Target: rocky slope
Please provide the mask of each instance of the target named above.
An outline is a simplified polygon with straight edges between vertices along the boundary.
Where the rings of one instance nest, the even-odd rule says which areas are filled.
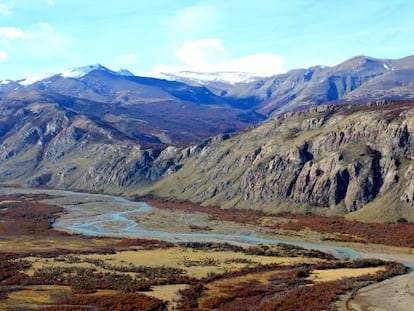
[[[10,183],[28,186],[45,186],[54,188],[77,189],[118,193],[130,187],[143,184],[158,178],[175,163],[164,159],[164,155],[168,155],[176,149],[170,147],[164,150],[158,148],[152,144],[146,144],[127,135],[109,124],[73,110],[73,106],[91,104],[87,101],[79,100],[73,102],[66,97],[46,95],[41,93],[29,92],[25,98],[2,100],[0,104],[0,183]]]
[[[326,214],[342,214],[347,213],[363,217],[366,213],[372,220],[393,221],[403,217],[414,221],[414,102],[399,102],[388,104],[378,102],[360,106],[322,106],[313,108],[308,112],[299,112],[278,116],[247,132],[239,135],[221,135],[198,147],[178,171],[160,181],[149,189],[147,193],[197,202],[207,205],[219,205],[226,208],[230,207],[264,209],[273,212],[284,210],[293,211],[314,211]]]

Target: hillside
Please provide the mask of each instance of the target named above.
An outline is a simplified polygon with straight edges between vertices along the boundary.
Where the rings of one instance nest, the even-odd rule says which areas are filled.
[[[202,146],[188,159],[180,170],[158,182],[145,192],[159,196],[225,207],[263,209],[269,212],[291,211],[296,212],[316,212],[329,215],[347,214],[351,217],[374,221],[395,221],[401,217],[414,221],[413,203],[414,199],[414,161],[414,102],[377,102],[366,105],[321,106],[306,112],[291,113],[275,117],[245,133],[236,135],[222,135]]]
[[[160,174],[152,171],[150,166],[156,158],[162,158],[163,152],[153,144],[146,143],[130,137],[109,123],[77,111],[74,107],[81,106],[87,106],[95,103],[83,100],[74,101],[70,98],[59,95],[50,95],[29,91],[22,97],[20,93],[18,99],[10,99],[0,101],[0,183],[22,184],[28,186],[46,186],[55,188],[76,189],[82,189],[95,191],[118,192],[123,188],[151,180]],[[165,168],[160,166],[159,171],[165,171],[169,166],[168,162]]]

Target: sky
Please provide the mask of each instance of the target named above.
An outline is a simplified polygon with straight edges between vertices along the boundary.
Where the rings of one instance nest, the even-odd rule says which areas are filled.
[[[288,0],[207,0],[201,1],[179,0],[0,0],[0,79],[19,79],[28,77],[43,76],[77,67],[99,63],[113,70],[126,68],[137,75],[153,75],[158,72],[173,72],[185,70],[206,72],[225,71],[238,71],[269,75],[285,72],[292,69],[321,65],[332,66],[356,55],[365,55],[378,58],[399,58],[414,54],[414,1],[410,0]]]

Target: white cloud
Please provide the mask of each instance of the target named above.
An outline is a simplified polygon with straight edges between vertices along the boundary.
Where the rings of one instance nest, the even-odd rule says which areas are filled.
[[[51,6],[55,4],[55,0],[45,0],[46,4],[51,5]]]
[[[215,28],[219,21],[219,12],[215,6],[205,3],[201,3],[186,7],[176,11],[170,16],[162,20],[161,23],[173,34],[174,38],[180,37],[199,37],[205,36],[207,32],[213,28]]]
[[[70,60],[75,58],[75,57],[67,39],[59,34],[50,24],[43,22],[39,22],[32,25],[26,29],[22,29],[14,27],[0,27],[0,48],[3,48],[14,61],[19,62],[22,60],[27,63],[31,64],[35,67],[44,62],[49,62],[57,64],[61,62]],[[34,74],[43,74],[43,68]],[[4,59],[6,55],[2,55],[2,59]],[[49,73],[50,69],[47,70]]]
[[[7,39],[27,39],[31,37],[31,35],[21,29],[14,27],[0,27],[0,38]]]
[[[0,3],[0,15],[4,16],[11,15],[12,13],[12,3],[8,2],[10,3]]]
[[[218,64],[226,62],[230,59],[230,55],[226,49],[224,48],[222,40],[213,38],[211,39],[207,39],[195,40],[184,43],[176,52],[175,54],[178,58],[186,67],[195,68],[201,71],[207,70],[207,69],[215,66]]]
[[[135,60],[137,57],[137,55],[133,53],[128,53],[130,54],[126,54],[117,56],[118,59],[121,60]]]
[[[232,57],[230,52],[225,48],[221,39],[211,38],[209,39],[195,40],[184,43],[176,52],[177,59],[181,62],[178,66],[158,65],[153,66],[149,74],[153,75],[161,72],[170,73],[181,71],[210,72],[224,72],[228,71],[252,73],[267,76],[285,72],[284,65],[284,58],[275,54],[269,53],[259,53],[238,57]]]
[[[35,76],[45,76],[51,72],[62,71],[61,66],[77,66],[83,62],[79,62],[82,56],[72,49],[71,40],[57,31],[52,25],[44,22],[38,22],[26,28],[4,27],[0,27],[0,49],[7,52],[10,61],[8,61],[10,74],[8,78],[15,79],[19,79],[28,74]],[[13,67],[11,60],[14,60]],[[52,64],[47,66],[45,64]]]
[[[65,56],[69,54],[68,42],[65,38],[58,34],[50,24],[43,22],[38,22],[30,28],[29,33],[31,37],[31,42],[27,46],[28,52],[33,56],[40,59],[49,59],[54,58],[57,56]]]
[[[0,50],[0,61],[4,61],[8,59],[8,53],[4,51]]]
[[[13,40],[25,39],[30,39],[31,35],[28,33],[19,28],[13,27],[0,27],[0,45],[5,46],[9,46],[9,43]],[[0,51],[0,61],[4,61],[8,59],[9,57],[9,53],[5,51],[1,50]]]

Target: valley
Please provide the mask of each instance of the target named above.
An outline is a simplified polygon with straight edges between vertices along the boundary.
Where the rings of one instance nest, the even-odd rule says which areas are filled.
[[[136,301],[145,310],[161,310],[166,307],[216,309],[236,308],[241,303],[247,307],[261,301],[263,310],[278,302],[272,300],[266,305],[267,297],[282,290],[287,300],[278,303],[287,307],[290,295],[298,295],[302,284],[307,284],[314,292],[300,292],[302,300],[322,289],[324,300],[314,301],[309,310],[321,304],[326,307],[334,303],[341,305],[343,294],[381,279],[405,272],[403,267],[378,260],[392,260],[412,267],[414,258],[410,247],[402,246],[398,247],[371,243],[356,234],[351,242],[331,238],[349,236],[340,232],[329,233],[312,229],[274,229],[274,224],[286,225],[292,221],[287,217],[266,215],[237,210],[223,210],[182,204],[152,201],[157,207],[112,196],[55,190],[15,188],[0,188],[1,204],[0,215],[2,270],[12,261],[17,270],[4,270],[0,284],[1,308],[41,308],[45,310],[74,310],[81,305],[114,306],[123,301]],[[299,271],[302,276],[294,282],[299,286],[278,287],[274,281],[291,283]],[[404,287],[408,281],[402,277],[391,278],[391,286]],[[328,293],[321,287],[325,278],[334,291]],[[126,212],[125,219],[112,218],[105,215]],[[239,295],[248,284],[249,290],[243,297]],[[15,227],[16,231],[4,230],[4,226]],[[399,231],[398,227],[389,226],[389,231]],[[331,277],[322,276],[333,268]],[[238,291],[228,291],[230,284]],[[75,234],[76,230],[89,235]],[[220,295],[211,293],[218,290]],[[39,224],[50,223],[45,227]]]
[[[0,311],[408,311],[414,308],[414,15],[414,1],[343,1],[201,0],[165,1],[0,0]]]
[[[222,75],[207,75],[205,82],[199,72],[162,76],[172,80],[135,76],[127,70],[113,71],[100,64],[77,68],[34,81],[0,81],[0,310],[296,310],[386,310],[396,305],[401,310],[412,303],[412,287],[414,260],[414,105],[412,56],[393,60],[358,56],[331,67],[316,66],[270,77],[239,75],[237,82],[220,80]],[[397,298],[386,294],[391,291],[398,293]]]
[[[272,213],[286,212],[315,213],[328,216],[342,216],[359,221],[395,222],[399,220],[414,221],[413,202],[413,104],[411,90],[413,72],[412,57],[390,60],[358,56],[331,67],[315,67],[297,70],[265,79],[213,86],[223,88],[224,93],[215,91],[206,80],[204,85],[135,76],[130,73],[112,71],[101,65],[88,66],[61,73],[27,84],[2,83],[0,90],[0,183],[125,195],[130,197],[151,196],[175,199],[225,208],[254,209]],[[276,104],[283,94],[290,98],[285,104]]]

